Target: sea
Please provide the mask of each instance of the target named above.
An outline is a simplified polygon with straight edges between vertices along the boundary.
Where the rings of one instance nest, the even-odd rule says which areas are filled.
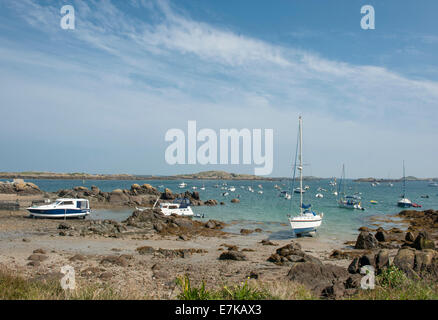
[[[199,220],[217,219],[229,224],[226,231],[238,233],[242,228],[249,229],[260,228],[269,233],[269,239],[286,239],[294,237],[287,219],[289,215],[296,215],[299,211],[299,194],[292,194],[292,200],[287,200],[279,196],[282,190],[291,190],[291,180],[274,181],[256,180],[190,180],[184,181],[188,185],[183,189],[177,187],[183,180],[39,180],[26,180],[39,186],[42,191],[53,192],[63,189],[70,189],[77,186],[83,186],[90,188],[94,185],[105,191],[109,192],[115,189],[129,189],[133,183],[141,184],[148,183],[163,192],[165,187],[171,189],[175,193],[180,193],[196,187],[202,200],[214,199],[226,205],[208,206],[197,206],[191,207],[195,213],[204,214],[205,218]],[[362,198],[361,203],[365,210],[351,210],[338,207],[336,197],[333,193],[337,188],[329,185],[330,180],[326,179],[305,180],[302,184],[310,187],[304,194],[304,203],[311,204],[314,211],[324,213],[323,222],[317,233],[312,236],[336,242],[355,239],[361,226],[375,227],[373,218],[381,218],[398,213],[403,209],[396,207],[402,193],[402,182],[394,182],[392,187],[387,183],[381,183],[375,186],[367,182],[355,182],[351,180],[345,180],[346,192],[352,194],[356,193]],[[416,210],[438,209],[438,188],[429,186],[427,181],[406,181],[406,195],[412,202],[420,204],[422,208]],[[110,219],[122,221],[132,214],[133,209],[113,210],[97,210],[92,209],[91,219]],[[398,220],[391,217],[393,222],[378,222],[382,227],[387,228],[404,226]],[[232,198],[239,198],[240,203],[231,203]],[[234,192],[221,188],[228,188],[232,186],[236,187]],[[316,198],[316,193],[323,193],[323,198]],[[249,192],[248,187],[252,187],[255,192]],[[223,192],[228,192],[229,196],[223,196]],[[206,190],[199,190],[203,185]],[[318,192],[319,187],[324,190]],[[257,191],[263,191],[262,195]],[[372,204],[372,200],[378,203]],[[275,188],[276,184],[280,189]]]

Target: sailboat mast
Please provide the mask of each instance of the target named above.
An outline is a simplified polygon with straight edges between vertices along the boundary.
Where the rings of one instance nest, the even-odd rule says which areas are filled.
[[[302,146],[302,119],[300,115],[299,119],[300,137],[300,168],[299,166],[300,174],[300,212],[302,215],[303,211],[303,182],[302,184],[303,176],[303,165]]]
[[[405,163],[403,159],[403,198],[407,197],[406,196],[405,193],[406,195],[406,184],[405,169]]]

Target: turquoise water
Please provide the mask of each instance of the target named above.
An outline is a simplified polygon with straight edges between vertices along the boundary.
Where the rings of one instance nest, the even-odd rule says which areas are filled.
[[[133,183],[141,184],[148,183],[162,191],[165,187],[179,193],[188,190],[192,191],[192,186],[196,186],[202,200],[213,199],[225,202],[225,206],[203,207],[193,207],[194,213],[205,213],[205,219],[216,219],[232,223],[229,231],[237,231],[241,228],[261,228],[272,232],[271,238],[289,238],[293,236],[287,221],[287,214],[298,212],[299,194],[294,194],[291,201],[279,197],[279,190],[274,188],[275,183],[283,189],[288,189],[290,182],[286,181],[240,181],[190,180],[185,181],[188,185],[183,189],[178,188],[178,184],[183,181],[173,180],[166,181],[162,180],[112,180],[108,181],[96,180],[64,180],[28,180],[39,186],[42,190],[50,192],[82,185],[89,188],[93,185],[97,186],[103,191],[111,191],[118,188],[128,190]],[[402,211],[396,205],[402,190],[402,183],[394,183],[394,187],[390,187],[385,182],[373,188],[370,183],[359,183],[347,181],[347,188],[351,193],[360,192],[365,211],[342,209],[337,206],[336,198],[332,193],[333,187],[329,186],[329,179],[306,181],[303,184],[311,187],[304,195],[305,203],[311,203],[315,211],[324,213],[323,223],[318,232],[319,236],[335,240],[353,239],[359,226],[368,226],[373,222],[369,221],[370,216],[394,214]],[[407,186],[407,196],[410,200],[423,206],[421,209],[438,209],[438,187],[429,187],[427,181],[408,181]],[[118,220],[123,220],[133,212],[129,210],[95,210],[93,214],[94,218],[108,218]],[[236,188],[235,192],[228,191],[231,195],[223,197],[221,187],[224,182]],[[315,198],[319,186],[327,190],[322,192],[324,198]],[[240,203],[233,204],[229,201],[235,197],[240,194]],[[248,185],[255,189],[254,194],[248,191]],[[371,204],[370,200],[379,201],[376,205]],[[206,191],[198,189],[205,184]],[[428,199],[421,198],[421,195],[429,195]],[[258,194],[257,190],[263,190],[264,194]],[[264,189],[257,188],[260,183]]]

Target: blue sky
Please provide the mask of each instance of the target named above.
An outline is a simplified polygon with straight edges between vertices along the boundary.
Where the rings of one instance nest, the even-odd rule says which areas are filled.
[[[402,159],[406,161],[407,174],[422,177],[437,176],[438,63],[436,57],[438,50],[438,3],[434,1],[339,1],[235,1],[201,0],[159,1],[138,0],[120,1],[80,0],[58,1],[32,0],[0,0],[0,104],[1,108],[0,147],[2,151],[0,171],[40,171],[155,174],[171,174],[221,169],[234,172],[253,173],[253,165],[232,166],[168,165],[164,159],[166,130],[173,128],[186,129],[188,120],[196,120],[199,128],[274,128],[274,176],[290,176],[299,113],[304,117],[304,158],[309,165],[305,174],[327,177],[339,175],[342,163],[346,164],[348,177],[401,177]],[[366,4],[373,4],[376,14],[376,30],[360,29],[360,7]],[[66,4],[74,5],[76,12],[76,30],[60,29],[60,8]]]

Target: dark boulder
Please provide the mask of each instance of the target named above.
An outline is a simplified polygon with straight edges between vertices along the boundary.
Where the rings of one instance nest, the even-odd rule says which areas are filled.
[[[379,244],[377,240],[373,234],[368,232],[362,231],[359,235],[356,241],[355,248],[356,249],[371,249],[378,248]]]
[[[429,234],[425,231],[421,231],[416,238],[413,244],[413,247],[418,250],[429,249],[435,249],[435,245]]]
[[[228,260],[243,261],[247,260],[246,256],[241,252],[240,252],[232,250],[231,251],[227,251],[222,253],[219,257],[219,260]]]

